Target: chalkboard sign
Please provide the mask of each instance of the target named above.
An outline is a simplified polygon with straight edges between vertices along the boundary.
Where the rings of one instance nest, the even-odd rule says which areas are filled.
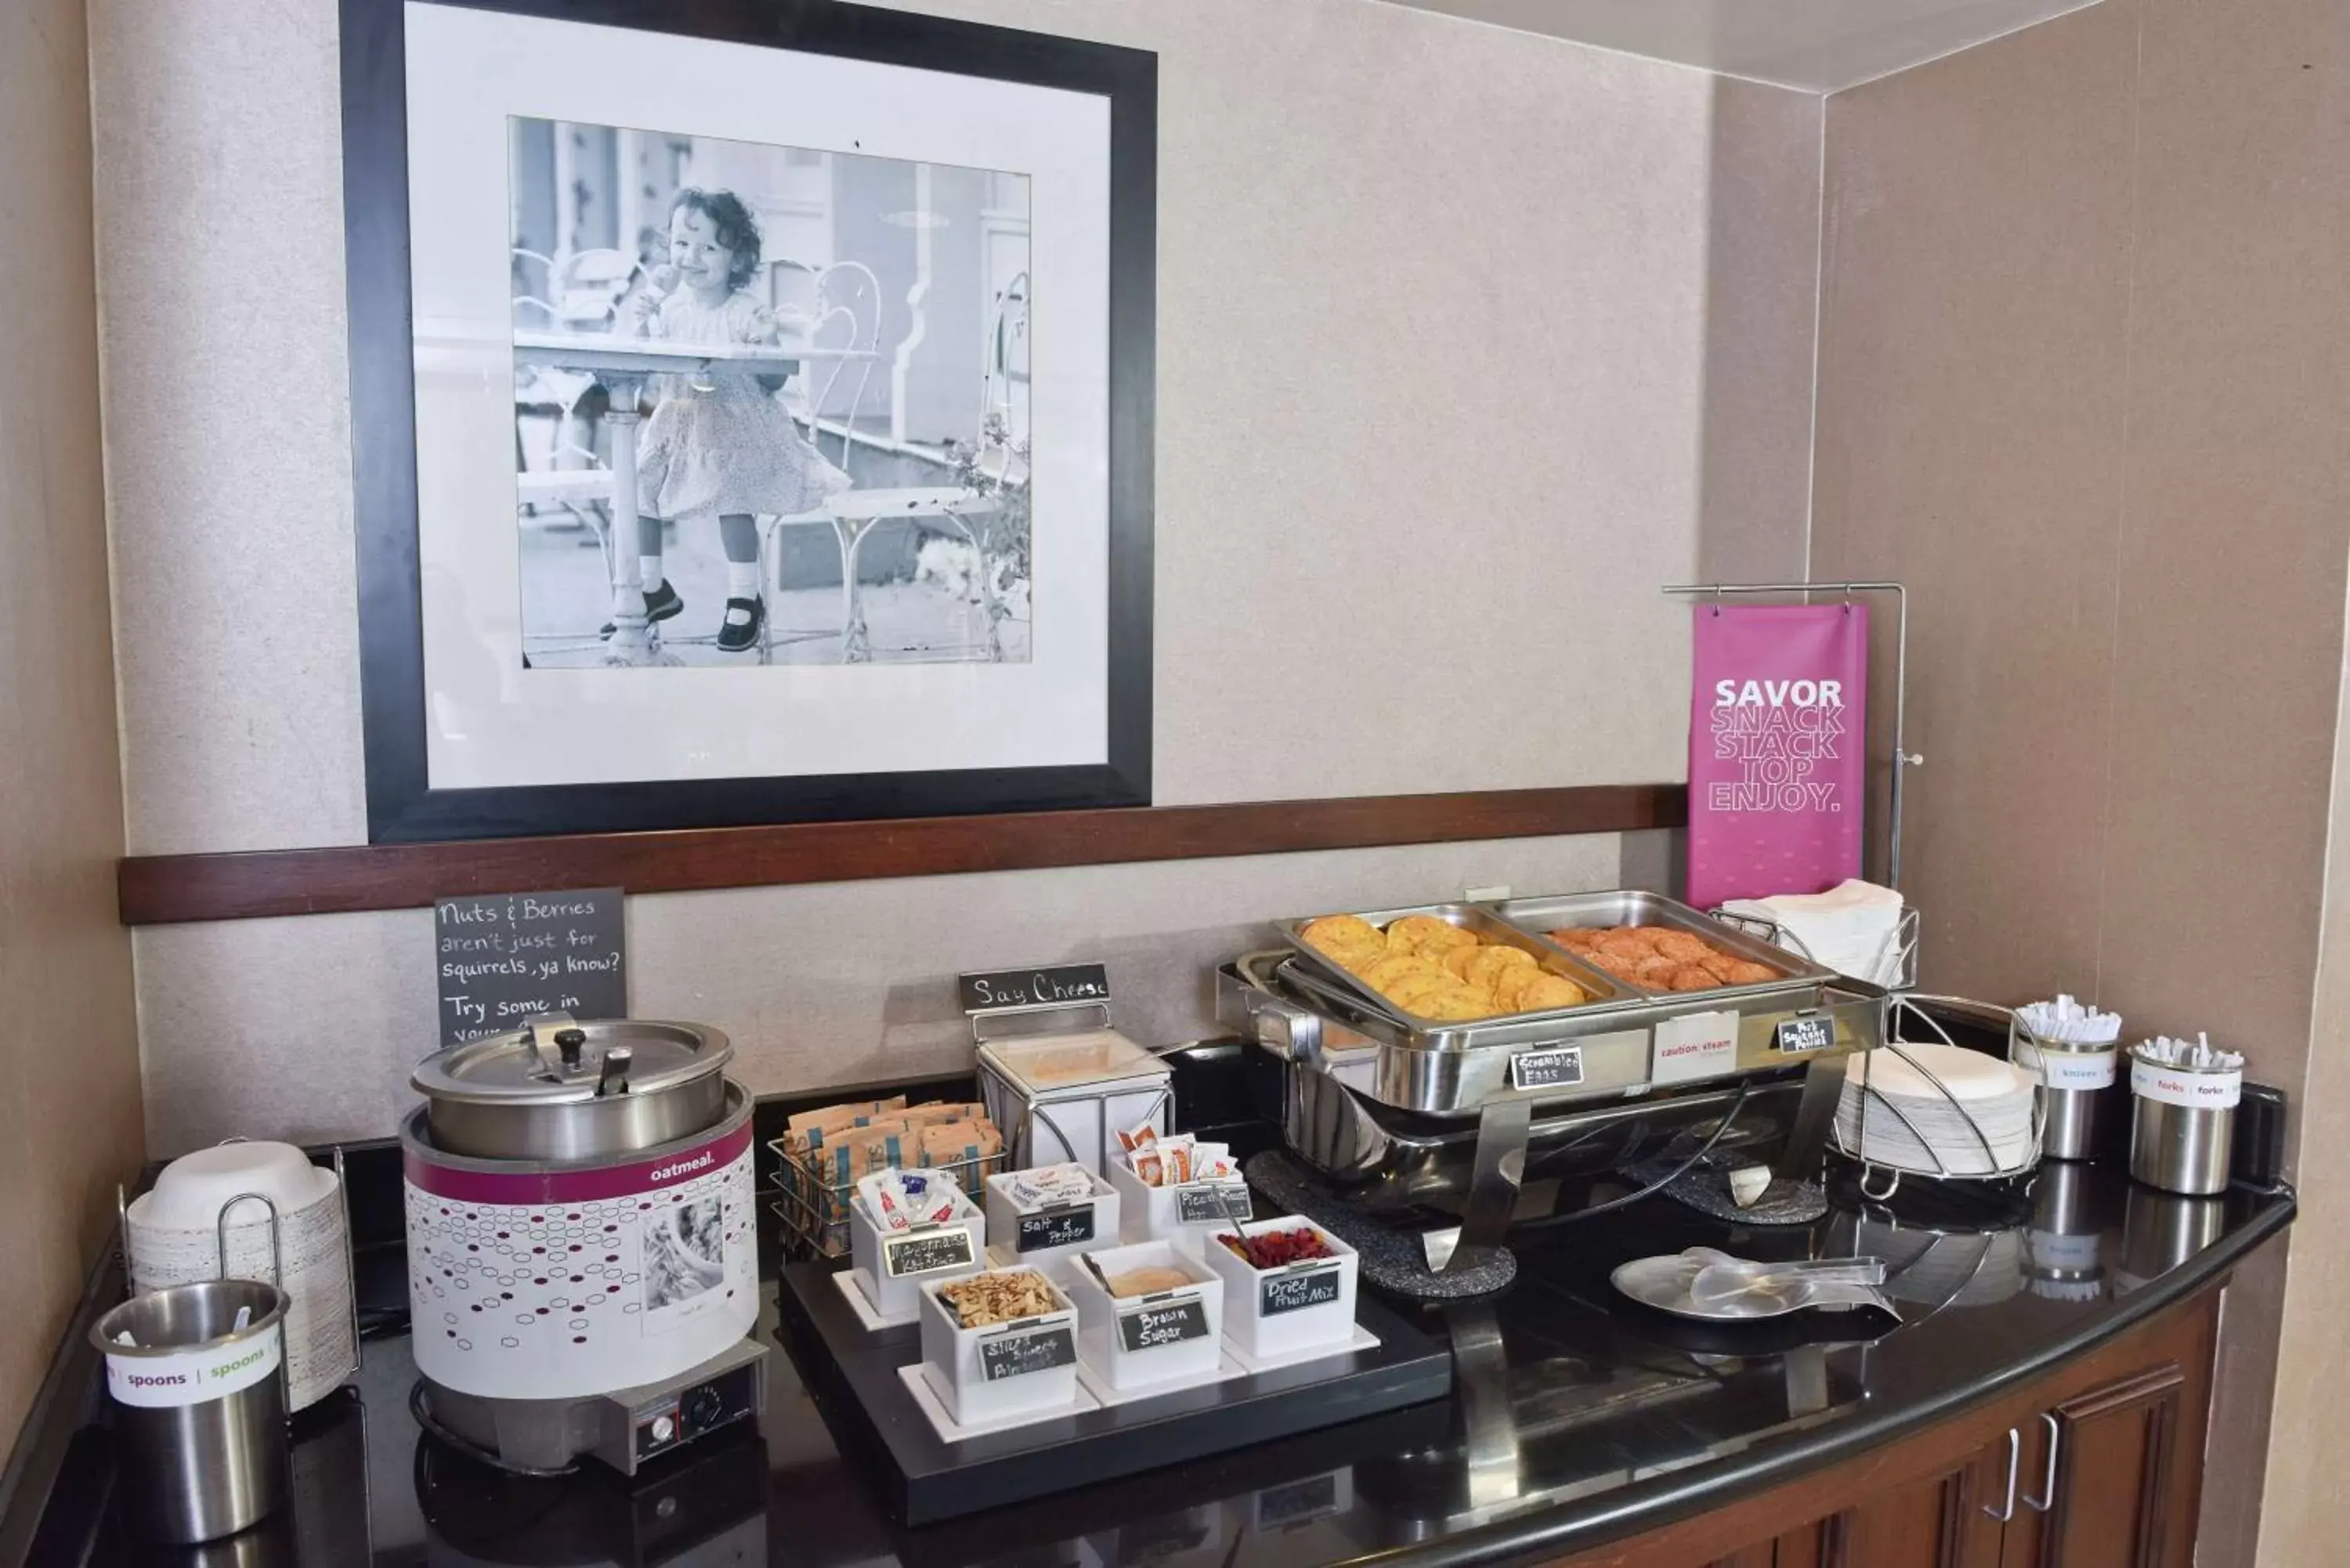
[[[1079,1203],[1018,1215],[1016,1223],[1015,1250],[1021,1253],[1066,1246],[1092,1241],[1096,1238],[1096,1206],[1089,1200]]]
[[[883,1238],[884,1272],[889,1277],[897,1278],[925,1273],[951,1267],[971,1267],[977,1262],[969,1229],[957,1225]]]
[[[1584,1075],[1581,1046],[1563,1046],[1520,1053],[1510,1059],[1513,1087],[1523,1090],[1576,1085],[1583,1082]]]
[[[1118,1331],[1125,1350],[1131,1353],[1206,1338],[1210,1331],[1203,1302],[1197,1296],[1151,1304],[1154,1298],[1146,1298],[1142,1304],[1118,1314]]]
[[[1227,1217],[1244,1221],[1253,1218],[1250,1192],[1243,1180],[1215,1183],[1195,1183],[1176,1188],[1179,1223],[1187,1224],[1224,1220]],[[1219,1187],[1223,1202],[1219,1204]]]
[[[581,1019],[627,1018],[622,889],[617,888],[458,898],[440,900],[435,907],[435,955],[442,1044],[447,1046],[520,1028],[534,1015],[563,1011]]]
[[[1797,1052],[1826,1049],[1834,1044],[1835,1026],[1833,1019],[1825,1016],[1808,1016],[1785,1019],[1777,1025],[1775,1043],[1781,1052]]]
[[[990,1383],[1071,1366],[1076,1358],[1073,1334],[1066,1324],[1040,1329],[1008,1333],[983,1342],[980,1347],[983,1377]]]
[[[1106,967],[1098,962],[997,971],[976,971],[959,974],[958,984],[962,1008],[967,1014],[1093,1004],[1107,1005],[1111,999]]]
[[[1267,1317],[1336,1302],[1341,1297],[1340,1269],[1335,1264],[1314,1269],[1267,1276],[1260,1283],[1260,1316]]]

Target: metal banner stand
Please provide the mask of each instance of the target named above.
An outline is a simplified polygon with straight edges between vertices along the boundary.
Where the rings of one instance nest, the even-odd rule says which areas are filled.
[[[1667,596],[1721,598],[1731,595],[1800,595],[1807,606],[1814,593],[1837,595],[1848,604],[1856,594],[1890,594],[1894,599],[1896,614],[1895,691],[1890,784],[1888,799],[1887,886],[1898,891],[1900,887],[1905,768],[1922,765],[1924,759],[1906,750],[1906,591],[1902,584],[1885,580],[1806,583],[1669,585],[1660,590]]]

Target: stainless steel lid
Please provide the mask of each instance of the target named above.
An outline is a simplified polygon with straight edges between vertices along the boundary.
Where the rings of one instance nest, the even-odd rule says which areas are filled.
[[[620,1092],[642,1098],[687,1086],[720,1073],[733,1053],[726,1034],[704,1024],[641,1020],[580,1021],[557,1013],[534,1017],[521,1029],[449,1048],[423,1060],[411,1075],[412,1087],[437,1102],[491,1106],[560,1106],[584,1103]]]

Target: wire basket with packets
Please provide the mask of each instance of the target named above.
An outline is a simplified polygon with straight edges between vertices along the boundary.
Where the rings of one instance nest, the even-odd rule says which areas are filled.
[[[965,1194],[981,1191],[985,1178],[1006,1168],[1003,1135],[982,1104],[952,1102],[910,1106],[899,1096],[872,1101],[852,1102],[798,1113],[790,1118],[784,1137],[768,1142],[777,1165],[774,1210],[782,1221],[788,1248],[795,1255],[836,1257],[848,1253],[851,1207],[860,1179],[892,1169],[941,1171]]]

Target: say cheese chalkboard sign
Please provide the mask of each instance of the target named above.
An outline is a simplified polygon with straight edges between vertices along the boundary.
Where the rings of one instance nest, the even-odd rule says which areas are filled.
[[[891,1279],[923,1274],[947,1268],[973,1266],[976,1261],[971,1232],[965,1226],[957,1225],[885,1238],[883,1241],[884,1271]]]
[[[1074,1245],[1096,1239],[1096,1209],[1091,1200],[1055,1209],[1046,1209],[1018,1215],[1014,1249],[1021,1253]]]
[[[442,1044],[447,1046],[520,1028],[533,1016],[562,1011],[582,1020],[627,1018],[622,889],[616,888],[452,898],[435,905],[435,957]]]
[[[1336,1302],[1342,1297],[1340,1269],[1334,1263],[1267,1276],[1260,1282],[1260,1316],[1267,1317]]]
[[[1105,965],[1098,963],[1083,963],[1010,971],[965,972],[957,977],[962,1010],[968,1014],[1029,1011],[1094,1004],[1107,1006],[1111,995]]]
[[[1071,1366],[1076,1360],[1073,1334],[1066,1324],[1023,1331],[1016,1324],[1014,1331],[983,1342],[980,1348],[983,1378],[991,1383]]]
[[[1118,1314],[1118,1328],[1123,1349],[1131,1353],[1206,1338],[1210,1331],[1204,1303],[1196,1295],[1181,1299],[1145,1298],[1139,1305]]]

